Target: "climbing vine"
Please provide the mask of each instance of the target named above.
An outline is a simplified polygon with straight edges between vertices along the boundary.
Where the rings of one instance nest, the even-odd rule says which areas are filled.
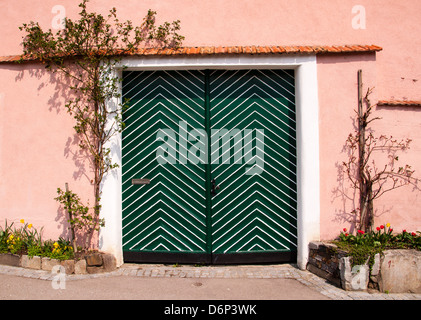
[[[120,116],[122,110],[125,106],[125,101],[111,109],[108,102],[121,100],[119,85],[120,79],[114,71],[123,56],[132,53],[141,46],[178,47],[184,38],[179,34],[180,26],[180,21],[166,22],[160,25],[155,24],[156,11],[149,10],[140,26],[134,26],[131,21],[120,22],[115,8],[110,10],[108,16],[87,11],[87,0],[83,0],[79,5],[81,9],[78,20],[65,19],[65,28],[54,33],[50,29],[45,32],[37,22],[24,23],[19,29],[24,32],[23,41],[24,52],[22,58],[35,60],[44,63],[50,72],[65,74],[73,98],[69,98],[66,102],[65,107],[68,113],[74,117],[75,123],[74,129],[79,139],[79,147],[88,153],[93,173],[91,180],[94,190],[94,205],[92,209],[91,218],[93,227],[88,230],[96,230],[99,222],[101,191],[101,183],[106,174],[118,166],[112,161],[110,148],[106,146],[112,137],[124,128],[124,124]],[[59,199],[63,198],[63,192],[59,189]]]

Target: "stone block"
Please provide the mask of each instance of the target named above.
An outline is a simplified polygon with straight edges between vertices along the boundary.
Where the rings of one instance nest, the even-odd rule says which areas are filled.
[[[31,256],[26,255],[22,255],[21,260],[21,267],[25,268],[41,270],[41,257],[37,256],[29,257]]]
[[[100,253],[92,253],[94,254],[87,255],[85,258],[87,266],[102,266],[103,263],[102,256]]]
[[[64,267],[66,275],[73,274],[75,271],[75,261],[73,260],[63,260],[65,261],[61,261],[61,265]]]
[[[320,245],[323,245],[323,242],[315,241],[313,241],[309,243],[309,249],[312,250],[318,250]]]
[[[344,290],[351,291],[366,291],[368,286],[370,273],[370,269],[368,265],[368,261],[363,265],[359,265],[351,267],[351,263],[350,261],[351,257],[344,257],[340,259],[339,267],[341,282],[341,286]]]
[[[47,271],[51,271],[55,265],[60,265],[60,261],[56,259],[46,258],[48,257],[43,257],[41,260],[41,269]]]
[[[77,274],[86,274],[87,272],[87,268],[85,259],[82,259],[75,262],[75,269],[74,273]]]
[[[371,274],[372,276],[376,276],[379,275],[380,272],[381,258],[379,253],[377,253],[374,258],[374,263],[372,267]]]
[[[111,254],[106,253],[102,255],[103,265],[104,271],[107,272],[114,271],[117,267],[117,262],[115,256]]]
[[[379,281],[379,287],[381,292],[398,293],[404,293],[408,292],[415,293],[421,293],[421,252],[416,250],[408,250],[401,249],[397,250],[390,250],[384,251],[384,255],[382,259],[380,270],[381,278]]]
[[[18,255],[7,253],[3,254],[0,254],[0,264],[5,265],[19,267],[20,265],[20,260],[21,260],[19,255]]]
[[[339,278],[335,277],[332,273],[325,271],[310,264],[307,264],[307,270],[318,276],[327,280],[337,286],[340,287],[340,282]]]

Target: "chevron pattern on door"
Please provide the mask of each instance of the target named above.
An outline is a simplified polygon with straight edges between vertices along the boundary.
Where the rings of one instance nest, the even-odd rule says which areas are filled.
[[[191,148],[192,144],[187,135],[187,124],[199,129],[204,129],[204,74],[200,71],[178,71],[174,72],[158,71],[146,72],[123,72],[123,99],[130,98],[130,107],[122,113],[124,123],[122,155],[123,195],[123,252],[178,252],[201,253],[206,252],[206,225],[205,164],[193,164],[187,163],[187,149]],[[132,179],[146,178],[150,180],[150,185],[132,185]],[[179,148],[179,152],[175,152],[174,148]]]
[[[212,252],[218,254],[296,251],[297,241],[297,226],[296,163],[294,75],[293,70],[215,70],[210,74],[210,87],[211,123],[212,131],[221,137],[211,137],[212,144],[220,143],[218,149],[214,144],[211,149],[217,154],[212,154],[212,176],[220,188],[212,200]],[[230,152],[224,151],[223,144],[231,143]],[[221,133],[219,128],[225,128],[226,141]],[[243,158],[241,161],[241,150],[235,147],[242,144]]]
[[[209,262],[216,263],[249,261],[249,256],[258,257],[253,262],[286,261],[279,256],[283,254],[293,261],[297,246],[296,141],[294,71],[290,70],[198,70],[194,71],[159,71],[123,72],[123,98],[130,98],[130,107],[122,113],[125,124],[122,149],[123,195],[123,252],[129,261],[169,262]],[[149,184],[133,184],[133,179],[148,179]],[[275,258],[266,259],[267,253]]]

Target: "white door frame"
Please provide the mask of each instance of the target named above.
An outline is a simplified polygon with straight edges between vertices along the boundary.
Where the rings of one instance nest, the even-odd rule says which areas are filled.
[[[315,55],[210,55],[208,56],[188,56],[162,57],[152,56],[123,58],[120,65],[114,70],[117,76],[122,76],[122,66],[126,66],[126,70],[138,70],[227,69],[294,69],[295,73],[297,142],[297,230],[298,235],[297,264],[300,269],[305,269],[308,258],[308,242],[320,239],[320,193],[319,160],[319,133],[317,64]],[[117,133],[109,143],[113,160],[119,167],[114,169],[105,176],[102,184],[101,217],[105,219],[105,226],[100,230],[99,249],[105,252],[112,253],[116,257],[118,267],[123,263],[122,240],[122,173],[121,169],[122,151],[122,135]],[[109,101],[110,109],[115,108],[117,100]]]

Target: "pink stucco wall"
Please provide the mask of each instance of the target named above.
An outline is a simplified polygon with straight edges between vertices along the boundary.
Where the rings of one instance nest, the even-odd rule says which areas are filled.
[[[320,1],[298,0],[293,1],[281,0],[200,0],[147,0],[143,1],[131,0],[124,1],[100,0],[91,0],[88,7],[105,15],[110,7],[116,7],[121,18],[140,22],[149,8],[158,11],[158,21],[181,19],[182,32],[186,37],[184,44],[188,46],[217,45],[284,45],[375,44],[382,46],[385,50],[377,56],[379,95],[385,99],[396,99],[409,98],[421,100],[420,82],[413,83],[412,79],[421,79],[421,71],[416,61],[421,53],[419,35],[421,31],[421,26],[418,22],[418,15],[421,9],[421,3],[416,0],[404,0],[400,1],[390,0],[334,0]],[[47,28],[51,28],[52,21],[57,14],[51,12],[54,6],[61,5],[65,8],[67,16],[75,17],[79,11],[77,5],[78,1],[68,0],[45,0],[37,3],[27,0],[17,1],[0,1],[2,16],[0,20],[0,33],[2,37],[0,48],[0,55],[19,54],[21,50],[20,44],[22,35],[17,28],[24,22],[37,21]],[[366,29],[353,29],[352,22],[357,14],[352,12],[355,5],[361,5],[365,8],[366,20]]]
[[[55,200],[57,187],[64,188],[64,183],[68,182],[70,187],[80,192],[86,202],[91,191],[85,175],[89,169],[87,164],[80,165],[83,155],[79,155],[72,130],[73,120],[64,109],[62,91],[57,86],[50,74],[45,72],[44,66],[31,64],[23,66],[6,65],[0,66],[0,116],[1,120],[0,131],[0,211],[1,220],[6,219],[10,222],[23,219],[37,228],[44,226],[44,235],[48,238],[66,235],[68,231],[63,222],[67,221],[58,209],[58,204]]]
[[[320,111],[319,115],[320,145],[321,235],[322,239],[330,239],[336,235],[345,227],[349,229],[356,217],[350,213],[358,207],[358,198],[347,179],[343,179],[341,163],[347,159],[344,147],[347,135],[355,130],[354,124],[355,112],[358,104],[357,69],[363,69],[364,94],[367,88],[375,88],[370,98],[374,104],[379,97],[378,65],[375,61],[375,55],[365,55],[363,56],[318,56],[319,97]],[[421,109],[408,107],[376,107],[372,116],[382,118],[374,122],[371,127],[374,131],[374,135],[393,135],[397,140],[409,138],[413,140],[408,151],[399,153],[399,159],[398,166],[411,165],[419,178],[421,169],[420,161],[421,153],[421,133],[419,129],[421,125]],[[396,231],[421,229],[421,216],[418,210],[421,198],[418,190],[414,190],[413,186],[407,186],[385,194],[375,201],[375,225],[385,224],[389,222]],[[388,159],[387,155],[378,153],[372,157],[380,169]]]
[[[158,19],[171,21],[180,18],[186,46],[273,45],[316,45],[375,44],[384,48],[378,54],[358,55],[318,56],[320,146],[321,238],[333,238],[344,227],[349,227],[348,216],[354,205],[348,197],[350,190],[344,185],[341,194],[334,191],[343,186],[338,179],[337,164],[343,160],[342,148],[347,135],[353,128],[351,118],[357,105],[357,69],[363,69],[365,87],[375,87],[373,99],[421,100],[421,67],[418,62],[421,55],[421,25],[419,21],[421,2],[417,0],[336,0],[320,1],[298,0],[293,1],[281,0],[145,0],[107,1],[92,0],[88,7],[105,15],[111,7],[116,6],[120,18],[140,22],[149,8],[158,11]],[[64,99],[50,75],[44,71],[42,66],[30,64],[22,66],[0,65],[0,224],[4,218],[12,220],[26,219],[35,225],[44,226],[47,236],[56,237],[66,231],[57,210],[57,204],[53,199],[56,195],[56,188],[67,182],[92,202],[89,180],[74,153],[72,119],[64,110]],[[79,10],[74,0],[44,0],[39,2],[22,0],[17,1],[0,1],[0,36],[0,55],[21,54],[21,34],[17,28],[24,22],[37,21],[48,29],[57,13],[52,13],[52,8],[57,5],[64,6],[67,16],[74,18]],[[414,169],[421,173],[421,111],[415,108],[381,108],[374,111],[384,119],[374,127],[380,132],[403,138],[413,138],[412,149],[401,158],[413,165]],[[421,230],[421,214],[417,213],[420,202],[419,191],[404,188],[385,196],[376,203],[376,223],[390,222],[396,229]],[[352,23],[356,15],[352,11],[355,5],[363,5],[366,15],[366,29],[354,29]]]

